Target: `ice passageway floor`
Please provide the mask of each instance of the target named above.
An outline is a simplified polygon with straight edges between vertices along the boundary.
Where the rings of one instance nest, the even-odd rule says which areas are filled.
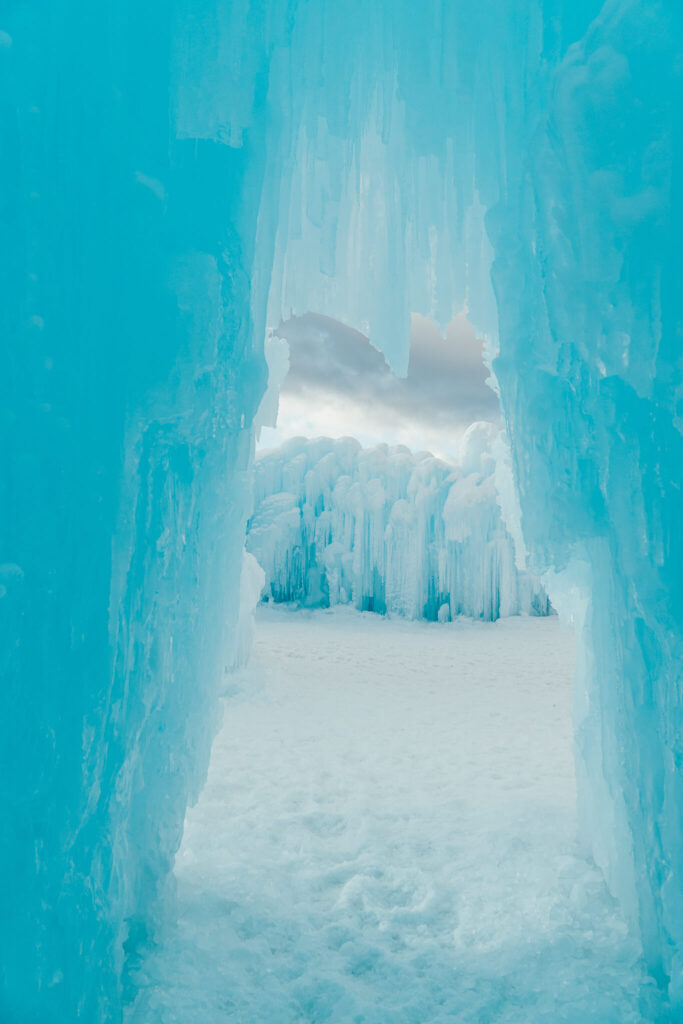
[[[267,608],[259,612],[254,660],[226,699],[224,725],[214,747],[209,778],[198,806],[189,812],[177,866],[178,922],[136,973],[140,990],[131,1018],[138,1024],[317,1024],[564,1023],[618,1024],[657,1020],[654,992],[646,982],[638,950],[596,870],[577,848],[571,729],[573,638],[555,619],[510,619],[491,624],[463,621],[444,625],[403,622],[345,610],[311,613]]]

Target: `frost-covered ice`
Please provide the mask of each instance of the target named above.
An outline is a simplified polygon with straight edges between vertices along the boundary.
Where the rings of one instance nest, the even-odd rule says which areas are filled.
[[[657,1013],[656,999],[644,976],[637,948],[598,872],[577,847],[571,735],[572,635],[555,619],[508,618],[494,624],[460,621],[442,627],[360,614],[349,608],[304,613],[266,607],[259,610],[254,665],[235,680],[212,758],[209,780],[197,807],[190,811],[177,867],[179,924],[168,928],[164,945],[140,967],[135,980],[143,986],[131,1020],[138,1024],[316,1024],[325,1020],[337,1024],[561,1024],[651,1024]]]
[[[248,525],[247,547],[265,571],[264,597],[279,602],[297,602],[310,607],[352,603],[358,610],[395,613],[414,619],[447,620],[462,614],[489,620],[522,612],[543,615],[550,613],[549,601],[539,581],[517,566],[514,542],[501,515],[496,453],[504,451],[501,433],[491,422],[472,423],[462,440],[457,464],[450,464],[424,452],[413,454],[406,447],[381,445],[364,450],[353,437],[336,440],[295,438],[257,459],[254,471],[254,512]]]

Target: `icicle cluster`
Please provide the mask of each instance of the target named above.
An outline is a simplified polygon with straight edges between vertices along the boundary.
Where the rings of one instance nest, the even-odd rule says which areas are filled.
[[[442,621],[461,615],[490,620],[521,613],[548,615],[550,603],[539,581],[516,567],[513,541],[501,516],[496,487],[496,462],[491,449],[498,431],[489,423],[472,424],[464,438],[460,462],[453,466],[425,452],[414,455],[406,447],[381,445],[364,450],[354,438],[308,440],[297,438],[258,459],[255,469],[255,512],[249,524],[247,545],[266,573],[263,597],[279,602],[298,602],[309,607],[351,603],[360,609]]]

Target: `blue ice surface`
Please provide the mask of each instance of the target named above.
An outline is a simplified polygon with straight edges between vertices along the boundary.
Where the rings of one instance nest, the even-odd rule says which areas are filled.
[[[264,600],[295,602],[304,607],[325,607],[349,603],[361,611],[396,614],[412,619],[448,621],[460,614],[490,621],[516,614],[548,615],[552,610],[541,582],[517,567],[514,542],[502,519],[495,473],[506,449],[499,429],[489,422],[471,423],[459,446],[460,458],[452,465],[425,452],[413,453],[403,446],[362,449],[354,437],[335,440],[294,438],[257,458],[254,470],[254,510],[247,527],[247,548],[265,571]]]
[[[551,597],[583,623],[575,716],[584,833],[641,938],[650,969],[679,1010],[683,1004],[683,753],[681,699],[683,388],[680,352],[681,124],[681,5],[667,0],[517,0],[493,7],[478,0],[319,0],[132,2],[11,0],[0,10],[0,319],[2,732],[0,1008],[8,1021],[117,1021],[126,997],[126,964],[152,933],[187,806],[200,789],[215,723],[216,696],[234,633],[253,444],[251,425],[267,378],[261,339],[282,312],[315,310],[365,328],[398,373],[407,369],[408,313],[416,310],[443,324],[462,307],[486,335],[511,440],[523,532],[532,571],[555,573]]]

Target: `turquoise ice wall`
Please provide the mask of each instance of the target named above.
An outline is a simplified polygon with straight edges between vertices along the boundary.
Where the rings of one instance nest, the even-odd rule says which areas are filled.
[[[682,667],[683,450],[680,261],[682,155],[681,8],[671,3],[608,3],[556,67],[546,68],[529,156],[516,177],[516,186],[490,214],[487,222],[496,256],[492,274],[500,311],[500,357],[495,363],[513,441],[525,534],[536,568],[563,568],[584,632],[575,703],[578,777],[585,834],[612,887],[642,930],[645,953],[654,976],[669,986],[673,1007],[683,999],[683,794],[681,730]]]
[[[26,3],[2,7],[0,62],[0,231],[0,354],[2,499],[0,503],[2,838],[0,842],[0,1019],[10,1022],[118,1021],[124,958],[144,936],[179,840],[187,797],[197,792],[208,758],[216,691],[236,615],[251,439],[248,428],[264,384],[263,321],[252,323],[250,282],[263,168],[263,128],[256,126],[235,149],[207,136],[180,139],[175,127],[177,60],[170,57],[178,27],[167,4]]]
[[[0,1007],[9,1021],[116,1021],[125,995],[125,962],[151,935],[188,801],[200,787],[215,722],[216,696],[237,616],[252,420],[266,380],[261,346],[267,319],[309,307],[365,326],[399,372],[407,365],[408,312],[418,310],[444,322],[467,302],[470,318],[487,333],[511,436],[524,535],[533,571],[555,570],[552,598],[570,603],[585,625],[575,713],[585,833],[642,935],[652,970],[681,1001],[683,826],[681,822],[681,553],[682,379],[680,349],[681,16],[678,4],[653,0],[513,0],[509,3],[295,0],[93,4],[10,0],[0,14],[0,338],[1,439],[0,565],[2,821],[0,877],[12,880],[1,896]]]

